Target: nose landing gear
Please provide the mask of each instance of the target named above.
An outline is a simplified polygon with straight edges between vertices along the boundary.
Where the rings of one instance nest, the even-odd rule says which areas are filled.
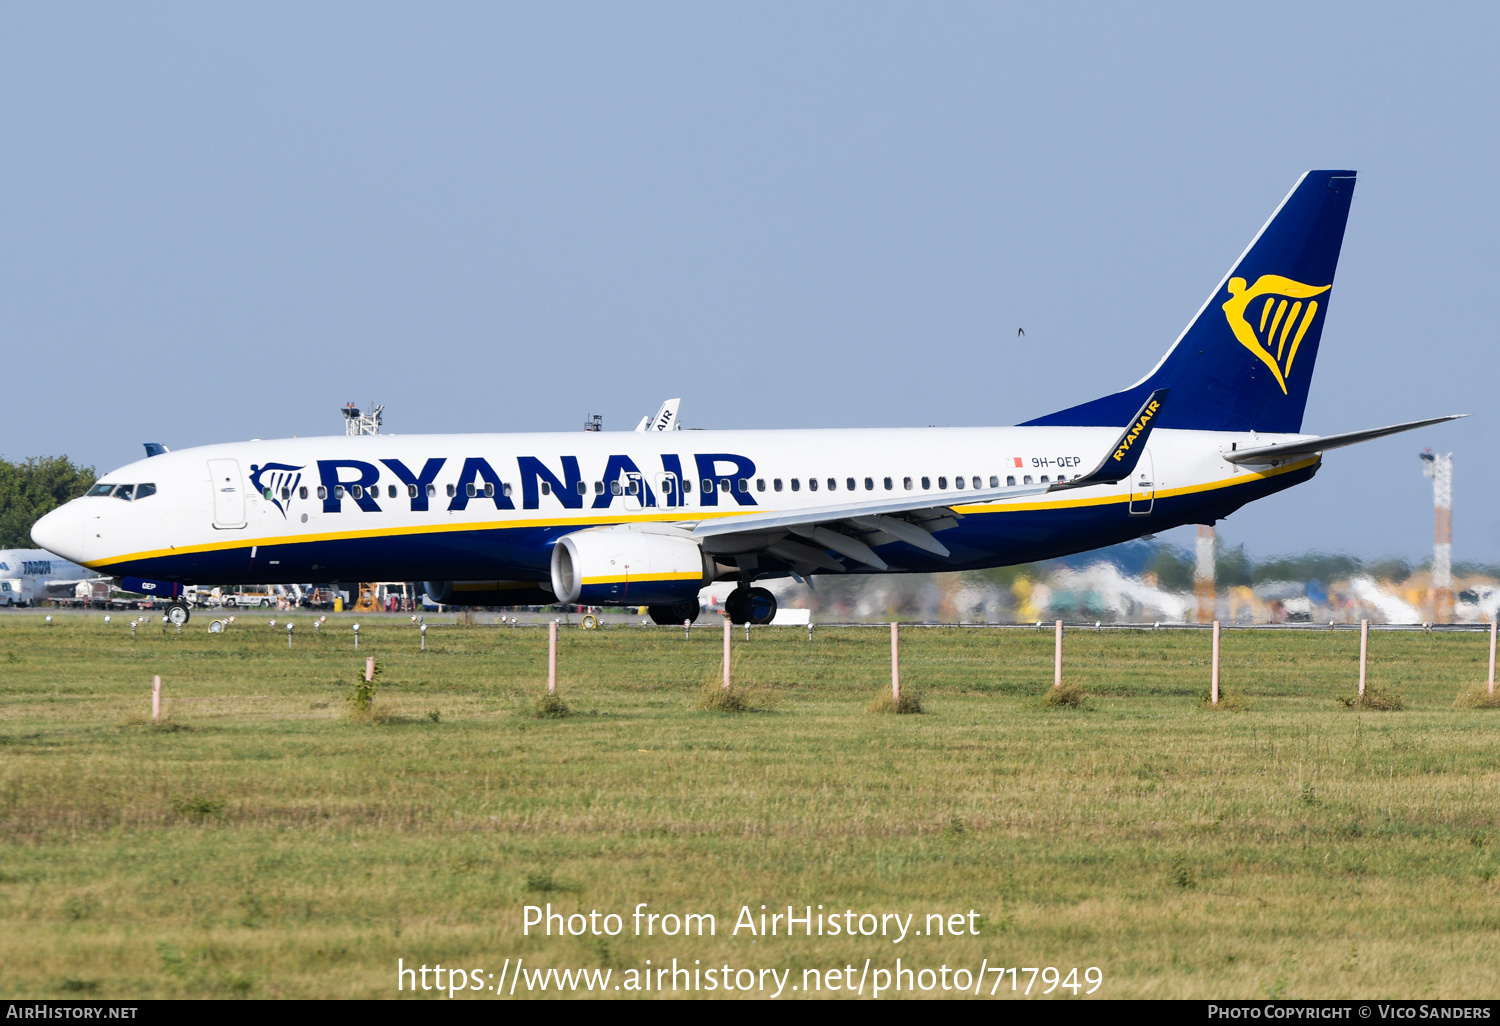
[[[766,588],[739,586],[725,600],[725,611],[729,615],[731,622],[737,625],[747,623],[761,625],[770,623],[777,612],[777,603],[774,595]]]
[[[170,622],[179,627],[185,625],[190,618],[190,609],[185,603],[175,602],[167,606],[165,615]]]

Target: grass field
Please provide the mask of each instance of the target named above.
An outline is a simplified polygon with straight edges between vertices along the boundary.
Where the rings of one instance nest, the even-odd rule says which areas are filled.
[[[1224,636],[1224,685],[1247,709],[1207,711],[1208,636],[1183,632],[1070,632],[1065,673],[1091,695],[1084,707],[1042,707],[1052,671],[1051,632],[908,628],[903,634],[903,687],[921,691],[922,716],[875,715],[867,708],[889,680],[889,634],[878,629],[757,628],[747,644],[736,631],[736,672],[754,707],[740,715],[700,711],[699,693],[719,675],[720,631],[633,627],[561,632],[559,690],[574,714],[557,720],[529,715],[546,677],[545,631],[537,628],[432,627],[424,655],[410,625],[364,623],[357,655],[345,621],[314,637],[304,616],[290,652],[283,632],[249,616],[215,638],[199,617],[180,635],[152,625],[133,639],[123,617],[106,627],[100,617],[0,617],[0,994],[26,997],[395,996],[397,959],[497,972],[508,957],[534,966],[640,968],[647,959],[782,970],[877,965],[1100,967],[1103,997],[1498,997],[1495,938],[1500,930],[1500,711],[1453,708],[1459,690],[1484,678],[1487,639],[1479,634],[1375,634],[1371,681],[1406,700],[1404,712],[1350,711],[1337,700],[1354,692],[1358,634],[1234,632]],[[729,936],[741,905],[861,911],[983,913],[980,936],[886,938]],[[715,912],[714,938],[521,936],[521,906],[550,902],[560,910]],[[366,655],[379,656],[383,674],[374,718],[351,718],[346,697]],[[163,675],[167,723],[148,722],[150,675]]]

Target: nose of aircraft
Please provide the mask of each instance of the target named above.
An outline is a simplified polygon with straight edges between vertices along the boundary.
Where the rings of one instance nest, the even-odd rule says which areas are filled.
[[[75,562],[81,561],[82,533],[83,525],[77,499],[49,512],[33,525],[31,535],[34,542],[41,548]]]

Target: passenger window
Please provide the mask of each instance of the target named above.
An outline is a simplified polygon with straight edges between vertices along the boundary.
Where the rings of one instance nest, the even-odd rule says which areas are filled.
[[[921,479],[921,487],[923,490],[927,490],[931,488],[930,477],[923,476]]]
[[[719,480],[719,488],[721,492],[726,493],[730,492],[730,480],[726,478]]]
[[[778,478],[773,479],[773,490],[780,493],[783,489],[783,484],[782,479]]]
[[[290,499],[291,493],[290,487],[283,486],[280,491],[280,498],[285,501]]]
[[[595,494],[602,494],[604,490],[604,486],[602,481],[596,481],[594,484],[594,490]]]
[[[756,490],[763,493],[766,489],[766,481],[762,478],[756,478]]]
[[[817,491],[819,486],[818,478],[810,478],[808,482],[808,487],[810,491]]]
[[[690,479],[684,478],[682,482],[682,488],[684,495],[692,492],[692,488]]]
[[[704,477],[701,482],[703,492],[707,493],[712,491],[714,486],[712,480]]]
[[[454,497],[456,493],[455,485],[450,483],[446,487],[446,493],[449,498]]]
[[[95,484],[87,493],[88,496],[107,496],[111,494],[115,486],[112,484]]]
[[[148,496],[155,494],[157,490],[154,483],[144,483],[137,486],[135,499],[139,500]]]
[[[989,488],[995,488],[999,487],[999,480],[998,476],[992,475],[989,480]]]
[[[893,479],[889,477],[885,477],[883,481],[884,486],[885,490],[893,490]]]
[[[409,498],[415,498],[418,494],[417,487],[414,483],[407,486],[407,493]]]
[[[1006,481],[1007,487],[1012,487],[1016,485],[1016,480],[1014,476],[1007,476]]]
[[[576,491],[581,496],[586,495],[588,490],[586,482],[580,481],[576,485]],[[492,489],[488,494],[493,494]]]
[[[1040,483],[1049,483],[1049,475],[1042,475],[1040,479]]]
[[[634,495],[639,494],[640,486],[640,481],[632,479],[627,482],[626,489],[627,494]]]
[[[794,493],[800,490],[800,479],[793,478],[791,481],[791,489]]]
[[[960,489],[965,488],[965,479],[963,476],[955,477],[955,488]]]
[[[344,498],[345,492],[344,486],[340,485],[336,485],[334,488],[334,496],[335,500],[341,500]]]
[[[268,486],[262,489],[262,495],[265,500],[272,500],[273,496],[272,489]],[[118,490],[115,497],[120,498],[130,498],[129,493],[122,494]]]
[[[737,486],[738,492],[742,494],[748,493],[749,489],[749,484],[748,479],[738,479]]]
[[[484,496],[488,498],[493,498],[495,493],[495,488],[493,482],[486,482],[484,488]]]
[[[398,491],[396,485],[392,484],[388,486],[387,494],[389,498],[395,499],[398,495]]]
[[[624,494],[620,482],[617,480],[610,482],[610,491],[612,495],[617,496]]]
[[[325,486],[318,486],[316,493],[318,500],[327,500],[327,490]]]
[[[541,494],[546,495],[551,495],[551,487],[549,482],[543,481],[540,486]]]
[[[1034,484],[1033,479],[1031,475],[1025,475],[1023,478],[1023,483],[1027,485]]]
[[[363,498],[364,494],[363,486],[357,484],[350,487],[350,491],[353,498],[359,500]]]
[[[913,490],[913,479],[909,476],[903,478],[903,486],[905,490]]]
[[[939,490],[947,488],[947,478],[943,476],[939,476],[938,481],[938,486]]]
[[[299,487],[299,498],[305,500],[308,498],[308,490],[306,486]]]
[[[847,490],[854,491],[857,487],[856,479],[851,477],[846,479],[846,486]]]
[[[511,497],[513,494],[512,486],[508,483],[504,483],[502,486],[502,494],[507,497]]]
[[[470,482],[465,485],[466,496],[472,498],[476,496],[476,488],[474,482]]]

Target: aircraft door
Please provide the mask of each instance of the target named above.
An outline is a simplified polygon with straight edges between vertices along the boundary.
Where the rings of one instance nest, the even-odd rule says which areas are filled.
[[[1138,516],[1151,514],[1154,504],[1155,483],[1153,463],[1151,451],[1148,447],[1142,453],[1134,474],[1130,480],[1131,489],[1129,507],[1129,514]]]
[[[668,472],[656,475],[655,481],[660,504],[669,507],[674,507],[683,505],[676,474]]]
[[[240,473],[238,461],[234,459],[214,459],[208,461],[214,505],[214,527],[220,529],[238,529],[246,526],[244,483]]]
[[[639,511],[644,507],[647,488],[646,482],[642,473],[626,471],[621,475],[621,483],[623,490],[623,506],[628,511]]]

